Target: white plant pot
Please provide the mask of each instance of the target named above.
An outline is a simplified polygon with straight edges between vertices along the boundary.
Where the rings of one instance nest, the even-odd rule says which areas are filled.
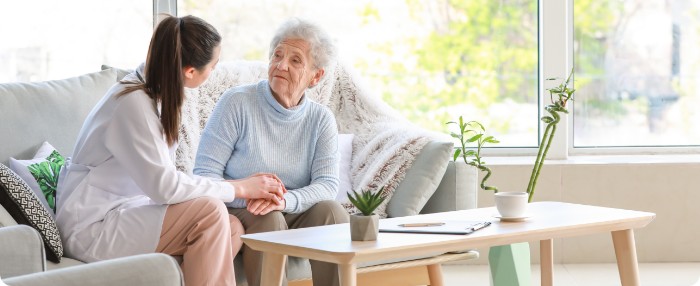
[[[528,193],[524,192],[499,192],[494,194],[494,196],[496,207],[501,217],[506,218],[521,218],[526,216],[528,201]]]
[[[461,201],[455,203],[459,206],[463,205],[463,207],[458,207],[457,210],[464,209],[470,209],[477,208],[478,198],[478,193],[483,190],[480,189],[479,171],[476,167],[466,164],[460,156],[457,161],[454,162],[456,178],[455,179],[455,187],[459,190],[464,190],[457,192],[462,195],[456,199]]]
[[[350,216],[350,223],[351,241],[373,241],[377,239],[378,233],[379,219],[378,215],[365,216],[360,214],[354,214]]]

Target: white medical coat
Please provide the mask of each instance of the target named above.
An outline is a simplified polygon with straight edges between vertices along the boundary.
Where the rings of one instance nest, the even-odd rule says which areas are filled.
[[[131,255],[154,252],[158,244],[167,205],[178,203],[204,196],[219,198],[226,203],[234,200],[234,189],[229,183],[196,176],[190,176],[176,170],[173,160],[174,147],[169,147],[164,138],[156,104],[142,89],[119,97],[114,96],[125,88],[123,84],[116,84],[93,109],[86,119],[78,137],[72,158],[62,170],[57,193],[57,214],[56,219],[67,256],[89,262]],[[140,79],[133,73],[124,79],[135,81]]]

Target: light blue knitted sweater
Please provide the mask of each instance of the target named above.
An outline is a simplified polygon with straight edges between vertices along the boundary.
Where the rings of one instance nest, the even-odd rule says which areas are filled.
[[[228,179],[241,179],[260,172],[276,174],[282,181],[289,192],[285,195],[286,204],[285,213],[302,213],[318,202],[324,200],[333,200],[338,192],[339,178],[339,155],[337,145],[337,127],[333,115],[328,109],[304,96],[299,105],[291,109],[286,109],[273,98],[267,79],[256,84],[237,87],[228,90],[222,95],[211,115],[202,134],[193,171],[195,175]],[[243,209],[246,205],[244,199],[236,199],[228,206]]]

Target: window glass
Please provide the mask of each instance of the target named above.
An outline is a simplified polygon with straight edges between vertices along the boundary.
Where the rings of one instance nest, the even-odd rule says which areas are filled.
[[[99,70],[102,63],[122,68],[133,68],[145,59],[152,30],[152,2],[140,0],[106,1],[80,0],[28,0],[26,1],[4,1],[0,10],[0,64],[0,82],[27,81],[37,81],[70,77]]]
[[[698,84],[700,80],[700,55],[698,48],[700,41],[700,1],[634,0],[623,1],[613,0],[576,0],[574,4],[574,56],[576,71],[576,98],[574,102],[574,147],[665,146],[699,145],[700,141],[700,91]]]
[[[461,114],[468,120],[477,120],[485,125],[488,133],[497,137],[502,142],[497,146],[537,146],[539,125],[537,99],[538,86],[537,23],[537,0],[506,0],[502,1],[482,0],[445,1],[385,0],[380,1],[362,0],[295,1],[271,0],[248,1],[242,0],[214,0],[208,1],[178,0],[178,15],[198,15],[213,24],[224,36],[221,60],[267,60],[269,42],[276,27],[290,16],[297,16],[310,19],[322,25],[336,39],[340,52],[340,60],[353,66],[362,76],[372,91],[414,123],[429,129],[444,133],[448,131],[447,121],[456,120]]]

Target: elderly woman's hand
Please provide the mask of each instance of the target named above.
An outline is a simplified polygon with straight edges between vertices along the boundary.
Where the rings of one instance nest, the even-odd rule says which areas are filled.
[[[273,174],[259,173],[244,179],[228,181],[230,183],[234,186],[235,194],[235,198],[254,199],[259,199],[274,200],[278,201],[283,198],[283,194],[287,192],[286,188],[279,178]]]
[[[265,215],[273,211],[277,210],[281,211],[284,210],[286,204],[284,199],[279,200],[277,199],[270,200],[262,199],[247,200],[247,209],[251,214],[256,215]]]

